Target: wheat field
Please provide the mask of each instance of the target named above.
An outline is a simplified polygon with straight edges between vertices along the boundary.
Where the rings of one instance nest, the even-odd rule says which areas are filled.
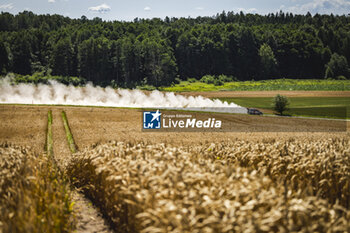
[[[53,111],[52,135],[53,156],[47,156],[44,152],[45,144],[48,107],[12,106],[2,106],[0,128],[0,232],[74,232],[77,228],[74,203],[71,190],[81,190],[91,201],[109,222],[115,232],[338,232],[350,232],[350,134],[325,132],[313,133],[232,133],[140,133],[139,122],[140,112],[133,110],[55,107]],[[79,151],[72,154],[69,148],[61,115],[61,110],[66,110],[72,137]]]
[[[69,184],[63,173],[57,170],[54,164],[47,155],[38,155],[33,153],[30,148],[17,146],[6,143],[0,144],[0,232],[72,232],[74,229],[74,218],[72,218],[72,212],[74,203],[71,202]]]
[[[226,143],[211,144],[189,147],[174,147],[163,144],[149,144],[142,142],[114,142],[96,145],[73,155],[67,168],[67,173],[74,184],[83,189],[111,220],[118,232],[297,232],[350,232],[350,145],[348,137],[307,140],[283,139],[263,139],[259,142],[253,142],[238,140]]]

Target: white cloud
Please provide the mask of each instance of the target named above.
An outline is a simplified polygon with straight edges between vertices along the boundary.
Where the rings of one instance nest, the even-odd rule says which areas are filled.
[[[151,7],[147,6],[143,9],[146,11],[151,11]]]
[[[10,4],[6,4],[0,5],[0,9],[9,10],[10,10],[14,7],[13,4],[14,3],[8,3]]]
[[[55,0],[48,0],[49,3],[55,3]]]
[[[202,7],[197,7],[194,9],[199,10],[200,10],[200,11],[205,9]]]
[[[109,12],[111,9],[111,7],[104,3],[104,4],[99,5],[94,7],[89,7],[88,10],[93,12],[104,13]]]
[[[348,14],[350,11],[350,1],[346,0],[312,0],[314,1],[301,5],[297,4],[297,5],[287,8],[287,11],[291,11],[290,12],[303,14],[309,12],[313,14],[317,13],[324,14],[331,14],[329,13],[338,14]]]

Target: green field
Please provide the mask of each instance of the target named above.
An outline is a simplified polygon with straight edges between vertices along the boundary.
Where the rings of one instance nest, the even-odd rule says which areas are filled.
[[[179,84],[174,85],[170,87],[163,87],[159,90],[177,92],[194,91],[257,91],[280,90],[288,90],[325,91],[350,91],[350,80],[339,80],[317,79],[276,79],[274,80],[250,81],[245,81],[227,82],[220,86],[216,86],[213,84],[208,84],[200,82],[199,81],[195,82],[183,81]]]
[[[350,97],[290,97],[289,99],[290,103],[289,107],[289,111],[286,112],[287,115],[306,116],[318,117],[341,118],[350,118]],[[272,113],[273,109],[273,97],[236,97],[234,98],[220,98],[220,100],[229,102],[233,102],[239,105],[246,107],[252,107],[261,109],[265,113]]]

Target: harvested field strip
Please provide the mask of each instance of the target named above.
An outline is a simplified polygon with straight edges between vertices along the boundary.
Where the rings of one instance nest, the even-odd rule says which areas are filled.
[[[35,155],[27,148],[14,146],[5,143],[0,145],[0,232],[6,233],[15,232],[73,232],[75,223],[72,220],[71,216],[73,205],[70,199],[70,194],[68,181],[65,177],[55,166],[51,158],[45,155]]]
[[[39,153],[43,153],[46,149],[47,120],[47,114],[49,109],[40,108],[36,107],[28,106],[10,106],[0,105],[0,143],[11,143],[17,145],[26,146],[30,145],[33,152]]]
[[[65,129],[66,135],[70,150],[72,153],[76,153],[77,152],[77,148],[75,143],[74,140],[73,136],[71,132],[67,118],[65,111],[62,111],[62,117]]]
[[[53,121],[52,112],[50,109],[48,112],[48,117],[47,132],[46,143],[46,147],[45,149],[48,155],[48,156],[52,157],[53,155],[53,145],[52,128],[52,123]]]
[[[178,148],[157,144],[112,142],[107,144],[96,145],[92,148],[76,153],[70,162],[67,171],[73,182],[85,191],[113,222],[119,232],[269,232],[289,232],[293,231],[312,232],[350,232],[350,211],[345,202],[349,199],[349,166],[349,138],[342,140],[329,141],[322,139],[313,141],[301,140],[276,142],[272,141],[258,143],[258,147],[248,141],[237,141],[223,146],[216,144],[193,147]],[[264,161],[263,156],[268,157]],[[334,195],[334,199],[328,198]],[[306,157],[304,161],[302,155]]]

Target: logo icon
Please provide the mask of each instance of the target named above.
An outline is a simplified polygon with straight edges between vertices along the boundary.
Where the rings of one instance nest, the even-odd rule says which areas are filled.
[[[161,127],[161,114],[158,109],[155,113],[155,111],[147,111],[143,112],[143,128],[146,129],[160,129]]]

